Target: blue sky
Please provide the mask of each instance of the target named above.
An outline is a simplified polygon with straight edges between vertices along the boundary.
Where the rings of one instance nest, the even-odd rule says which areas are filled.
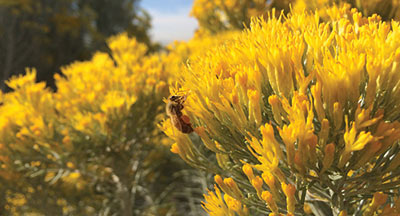
[[[153,40],[160,42],[163,44],[167,44],[175,40],[186,40],[190,39],[193,35],[194,31],[197,27],[197,21],[193,17],[189,17],[189,15],[192,5],[193,0],[141,0],[139,3],[141,7],[145,9],[151,15],[152,19],[152,28],[150,32]]]

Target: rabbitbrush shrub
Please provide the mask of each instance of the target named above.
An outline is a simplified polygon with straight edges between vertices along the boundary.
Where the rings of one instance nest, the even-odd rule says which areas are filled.
[[[160,126],[166,134],[175,141],[170,150],[192,166],[215,174],[215,186],[204,197],[203,208],[211,215],[303,215],[313,213],[317,215],[400,215],[399,187],[400,159],[399,149],[400,124],[400,26],[398,21],[383,22],[379,16],[364,17],[357,11],[346,5],[342,7],[334,6],[326,9],[323,21],[317,13],[295,12],[286,16],[273,13],[264,18],[253,18],[250,27],[234,38],[202,55],[190,58],[177,87],[172,89],[171,93],[187,96],[182,112],[189,117],[195,132],[190,134],[181,133],[167,120]]]

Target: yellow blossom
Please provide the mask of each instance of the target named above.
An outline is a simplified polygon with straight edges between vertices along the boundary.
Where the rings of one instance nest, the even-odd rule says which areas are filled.
[[[205,211],[209,214],[213,216],[224,216],[222,215],[234,216],[234,211],[229,209],[227,205],[226,205],[224,201],[221,193],[219,189],[216,185],[214,185],[215,193],[211,191],[208,191],[208,195],[204,194],[205,202],[202,202],[202,206]]]
[[[294,214],[295,210],[295,203],[296,205],[295,197],[294,197],[296,189],[294,185],[282,183],[282,189],[286,196],[287,207],[288,213]]]
[[[261,196],[263,200],[267,203],[268,207],[270,208],[273,213],[277,214],[279,213],[278,210],[277,204],[275,202],[271,193],[267,191],[263,191]]]
[[[341,155],[339,163],[339,167],[343,167],[346,164],[350,157],[352,152],[362,150],[366,144],[373,140],[374,138],[371,134],[371,132],[369,132],[361,131],[357,136],[357,130],[356,132],[355,124],[352,124],[352,127],[349,132],[348,126],[346,120],[346,133],[344,134],[345,148]]]

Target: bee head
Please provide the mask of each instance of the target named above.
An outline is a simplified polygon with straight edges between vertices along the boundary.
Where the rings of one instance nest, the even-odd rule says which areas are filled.
[[[174,96],[170,96],[169,99],[171,101],[175,102],[179,102],[181,100],[182,96],[172,95]]]

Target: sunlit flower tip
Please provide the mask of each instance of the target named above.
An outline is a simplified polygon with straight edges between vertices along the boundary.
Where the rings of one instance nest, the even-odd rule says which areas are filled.
[[[282,129],[278,128],[279,132],[280,135],[286,147],[287,164],[288,162],[289,166],[293,166],[293,162],[295,154],[295,142],[297,138],[294,133],[295,127],[292,125],[286,126],[288,125],[284,125]]]
[[[341,212],[340,210],[339,216],[347,216],[347,211],[346,210],[342,210]]]
[[[263,144],[264,148],[269,148],[273,150],[276,155],[276,156],[278,159],[282,158],[283,153],[282,152],[279,144],[276,140],[274,134],[274,130],[272,126],[272,125],[267,123],[267,124],[261,126],[260,129],[263,139]],[[267,147],[269,145],[272,147]]]
[[[295,203],[296,203],[295,199],[294,195],[295,196],[296,189],[294,185],[290,184],[286,184],[282,182],[281,184],[282,188],[283,191],[286,196],[287,206],[288,213],[290,213],[294,214],[295,208]]]
[[[250,165],[246,163],[246,164],[243,165],[242,169],[246,176],[248,177],[249,181],[250,181],[255,178],[253,171],[253,168],[250,166],[252,165]]]
[[[224,194],[224,198],[226,205],[227,203],[228,208],[233,210],[237,212],[241,210],[240,209],[241,203],[227,194]]]
[[[222,187],[226,187],[224,182],[221,176],[220,175],[215,175],[214,177],[214,181],[220,186],[218,187],[224,188]]]
[[[287,197],[293,197],[296,191],[296,190],[295,186],[291,184],[287,184],[282,182],[281,184],[283,192],[284,192]]]
[[[274,118],[274,120],[279,124],[277,125],[282,125],[281,108],[281,104],[279,99],[277,95],[271,95],[268,99],[268,101],[271,106]]]
[[[177,143],[173,143],[175,144],[172,144],[170,150],[172,153],[179,154],[180,153],[178,144]]]
[[[273,188],[275,188],[275,178],[271,173],[265,172],[262,175],[262,177],[264,181],[269,187],[272,191]]]
[[[345,147],[345,148],[341,155],[338,166],[341,168],[346,164],[351,156],[351,152],[356,151],[362,150],[365,146],[369,142],[373,141],[374,137],[372,136],[370,132],[361,131],[357,137],[356,138],[357,133],[356,128],[354,123],[353,122],[352,127],[349,132],[347,118],[346,116],[346,131],[344,135]]]
[[[264,124],[266,125],[262,125],[260,128],[261,133],[263,138],[268,139],[274,139],[274,132],[273,127],[269,124]]]
[[[254,119],[256,121],[257,125],[260,125],[262,122],[261,110],[260,105],[260,93],[256,90],[250,89],[247,91],[247,95],[249,98],[249,111],[250,109],[249,116],[251,113],[250,119]]]
[[[243,198],[244,197],[238,186],[234,180],[232,179],[234,178],[225,178],[224,181],[225,184],[235,196],[235,197],[239,198]]]
[[[276,203],[273,198],[272,194],[268,191],[263,191],[261,196],[264,201],[265,201],[272,212],[278,214],[279,212],[278,213],[278,208]]]
[[[252,186],[256,189],[258,196],[261,196],[262,191],[263,181],[261,178],[262,177],[256,176],[255,178],[251,180],[251,182]]]
[[[325,145],[329,135],[329,131],[330,127],[328,119],[323,119],[321,123],[321,129],[318,135],[319,141],[319,145],[323,146]]]
[[[333,120],[336,131],[337,130],[341,128],[343,121],[343,109],[339,102],[335,102],[333,106]]]
[[[374,140],[374,138],[371,134],[371,132],[366,133],[365,131],[361,131],[357,137],[357,140],[350,146],[348,150],[351,151],[358,151],[363,149],[367,143],[368,143]]]
[[[265,183],[268,185],[269,189],[273,195],[274,197],[279,198],[279,188],[276,187],[276,181],[275,176],[270,173],[266,172],[265,171],[262,175],[262,177]]]
[[[27,85],[32,85],[35,83],[36,77],[36,69],[32,69],[28,68],[26,70],[26,74],[24,75],[12,76],[10,80],[4,82],[10,87],[10,88],[15,90],[19,88],[23,87]]]
[[[216,185],[214,185],[215,193],[209,190],[207,190],[208,192],[207,194],[203,194],[205,201],[206,202],[202,202],[202,206],[205,211],[211,215],[229,215],[229,211],[227,206],[226,206],[224,202],[220,191]]]

